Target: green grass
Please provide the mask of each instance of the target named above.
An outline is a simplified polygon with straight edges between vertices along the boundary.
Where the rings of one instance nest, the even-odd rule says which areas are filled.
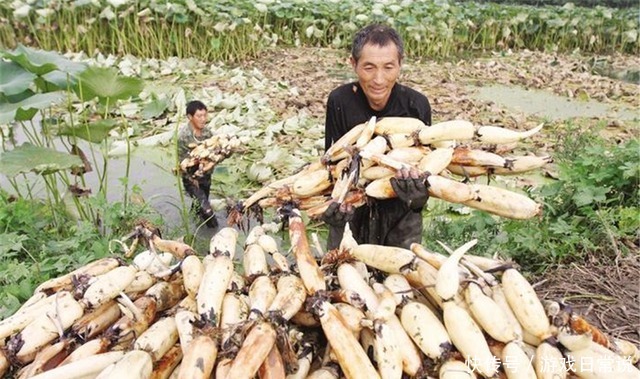
[[[0,196],[0,254],[0,286],[3,290],[0,296],[0,318],[4,318],[14,312],[19,304],[32,295],[35,286],[47,279],[108,254],[108,241],[97,233],[96,228],[86,223],[75,223],[70,220],[62,223],[55,219],[52,209],[37,201],[14,198],[3,192]]]
[[[55,209],[39,200],[18,198],[0,190],[0,289],[0,320],[12,314],[18,306],[31,296],[36,286],[49,278],[56,277],[104,256],[123,253],[118,244],[109,243],[114,239],[119,239],[131,232],[139,219],[146,219],[159,226],[163,225],[158,214],[146,206],[135,206],[131,204],[125,207],[121,202],[108,203],[98,198],[91,199],[94,209],[99,210],[100,226],[86,221],[78,220],[63,209]]]

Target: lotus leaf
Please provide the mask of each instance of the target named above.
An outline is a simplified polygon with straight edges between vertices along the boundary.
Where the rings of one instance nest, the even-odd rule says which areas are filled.
[[[10,151],[3,152],[0,156],[0,173],[4,174],[9,177],[13,177],[21,173],[35,172],[39,174],[48,174],[63,170],[70,169],[74,167],[82,167],[84,162],[77,156],[57,151],[53,149],[31,145],[32,144],[26,143]]]
[[[247,172],[248,179],[253,181],[260,182],[264,182],[273,178],[273,172],[271,168],[263,164],[257,163],[253,163]]]
[[[2,55],[6,58],[18,64],[27,70],[39,76],[44,75],[55,70],[59,70],[72,75],[77,75],[86,69],[86,65],[78,62],[74,62],[66,58],[55,52],[35,49],[19,44],[14,51],[5,51]]]
[[[41,78],[45,81],[47,85],[46,87],[38,87],[44,91],[57,90],[61,89],[66,90],[70,86],[75,85],[77,81],[76,77],[70,74],[60,70],[55,70],[46,74]]]
[[[36,77],[36,75],[23,69],[21,66],[13,62],[0,61],[0,70],[2,74],[0,77],[0,92],[6,95],[13,95],[21,93],[28,89]]]
[[[47,108],[64,100],[65,96],[65,92],[49,92],[51,93],[37,94],[33,95],[15,103],[4,103],[0,104],[0,124],[6,124],[15,121],[23,121],[30,120],[38,110]]]
[[[24,91],[14,95],[8,95],[4,96],[0,95],[0,104],[3,104],[4,102],[11,103],[17,103],[34,95],[35,93],[32,89],[28,89]]]
[[[124,100],[138,95],[143,89],[144,85],[143,81],[137,78],[125,77],[119,76],[117,70],[110,68],[90,67],[81,74],[77,84],[74,88],[74,91],[81,100],[86,101],[91,100],[97,97],[102,104],[113,104],[118,100]]]
[[[143,106],[142,115],[144,119],[148,119],[155,118],[162,115],[167,109],[169,105],[168,99],[164,98],[154,98],[153,100]]]
[[[103,141],[108,137],[111,130],[118,126],[117,120],[113,119],[104,119],[88,124],[63,127],[58,134],[65,136],[73,136],[94,143],[99,143]]]

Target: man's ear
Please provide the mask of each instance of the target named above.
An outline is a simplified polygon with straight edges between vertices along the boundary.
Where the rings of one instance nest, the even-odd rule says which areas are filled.
[[[355,71],[357,63],[356,59],[352,56],[350,56],[350,62],[353,69]]]

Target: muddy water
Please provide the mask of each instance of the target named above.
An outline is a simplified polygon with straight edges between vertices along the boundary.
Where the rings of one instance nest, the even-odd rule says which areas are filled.
[[[593,100],[582,101],[556,95],[550,92],[539,90],[532,90],[514,86],[492,85],[483,87],[469,87],[476,99],[487,101],[492,101],[510,110],[557,121],[575,118],[589,118],[594,117],[625,120],[640,120],[640,114],[638,110],[625,107],[616,108],[608,104]]]

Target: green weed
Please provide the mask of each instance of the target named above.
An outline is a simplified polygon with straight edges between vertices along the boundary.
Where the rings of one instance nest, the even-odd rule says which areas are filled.
[[[54,219],[54,210],[40,202],[12,197],[3,192],[0,196],[0,244],[0,286],[2,290],[0,294],[0,319],[12,314],[17,308],[17,306],[31,296],[36,286],[45,280],[102,256],[107,252],[107,243],[90,224],[67,222],[62,225]]]
[[[0,191],[0,289],[0,320],[14,313],[18,306],[31,296],[36,286],[48,279],[62,275],[99,258],[109,255],[109,241],[113,238],[119,238],[130,232],[138,219],[144,218],[161,226],[159,217],[148,206],[129,203],[125,208],[121,202],[110,203],[94,198],[94,207],[100,216],[103,232],[91,222],[76,219],[70,216],[62,217],[64,210],[54,209],[49,205],[37,200],[18,198]]]

